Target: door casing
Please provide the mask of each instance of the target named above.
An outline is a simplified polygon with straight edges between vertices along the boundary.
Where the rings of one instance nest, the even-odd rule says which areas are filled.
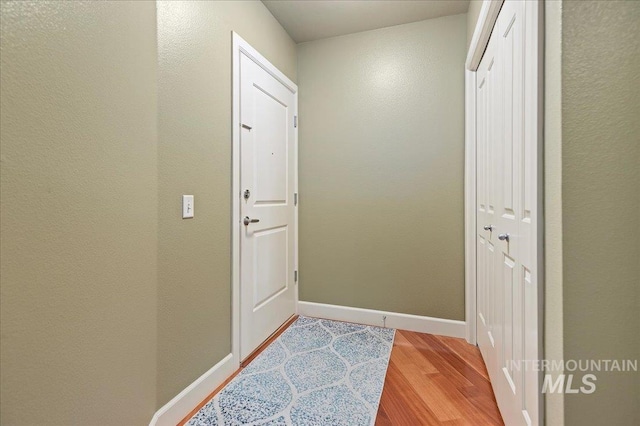
[[[298,100],[298,86],[287,77],[247,42],[236,33],[232,31],[232,191],[231,195],[232,205],[231,219],[232,239],[232,349],[233,362],[238,368],[240,365],[240,311],[240,227],[243,226],[240,210],[240,204],[242,197],[240,183],[240,134],[241,130],[240,111],[240,55],[244,54],[277,80],[294,93],[295,102],[294,113],[297,118]],[[294,175],[294,192],[298,194],[298,129],[296,124],[294,131],[294,146],[295,166],[293,171]],[[295,235],[294,264],[295,270],[298,271],[298,208],[295,209],[294,230]],[[294,282],[296,307],[294,312],[298,313],[298,283]]]

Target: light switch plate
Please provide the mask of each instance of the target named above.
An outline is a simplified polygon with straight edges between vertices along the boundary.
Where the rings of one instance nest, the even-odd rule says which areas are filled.
[[[186,218],[193,218],[194,216],[194,195],[183,195],[182,198],[182,215],[183,219]]]

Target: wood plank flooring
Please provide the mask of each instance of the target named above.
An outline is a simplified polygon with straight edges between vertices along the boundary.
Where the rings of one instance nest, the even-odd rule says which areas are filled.
[[[445,425],[450,426],[473,425],[503,425],[487,373],[478,348],[469,344],[463,339],[432,335],[401,330],[397,330],[391,355],[376,421],[377,426],[428,425]],[[183,425],[241,371],[241,367],[203,401],[178,424]],[[243,363],[243,368],[285,330],[296,318],[295,316],[269,338],[266,342]]]
[[[377,426],[398,425],[503,425],[503,424],[479,350],[462,339],[398,330],[395,338],[376,421]]]

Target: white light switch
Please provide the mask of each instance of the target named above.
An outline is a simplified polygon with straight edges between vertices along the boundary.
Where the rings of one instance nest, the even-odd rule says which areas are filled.
[[[194,196],[192,195],[183,195],[182,198],[183,198],[182,207],[182,215],[183,219],[186,218],[193,218],[194,216]]]

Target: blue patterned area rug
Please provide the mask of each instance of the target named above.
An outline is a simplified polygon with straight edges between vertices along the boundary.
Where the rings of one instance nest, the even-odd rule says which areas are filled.
[[[191,426],[212,425],[341,425],[350,426],[374,424],[381,395],[394,337],[396,330],[306,317],[300,317],[210,401],[186,423]]]

